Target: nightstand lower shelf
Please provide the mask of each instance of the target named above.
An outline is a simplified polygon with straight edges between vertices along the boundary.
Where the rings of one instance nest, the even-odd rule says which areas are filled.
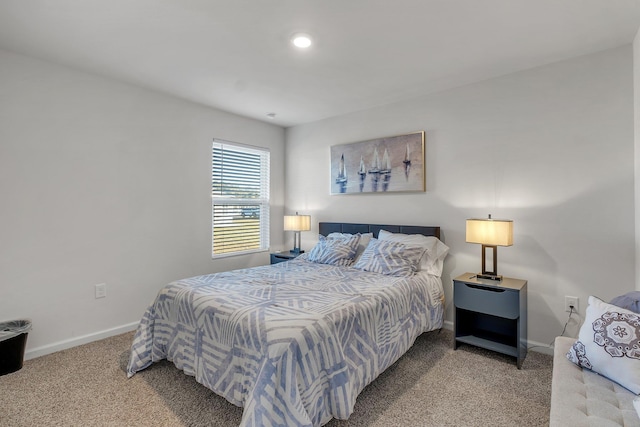
[[[457,348],[457,343],[463,343],[472,345],[494,351],[518,358],[518,348],[497,342],[493,340],[487,339],[472,335],[468,335],[466,336],[455,337]]]

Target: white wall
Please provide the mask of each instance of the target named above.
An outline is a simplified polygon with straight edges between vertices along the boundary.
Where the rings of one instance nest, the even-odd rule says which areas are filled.
[[[28,338],[27,357],[31,357],[134,327],[160,287],[172,280],[210,272],[268,263],[268,252],[213,261],[210,256],[211,232],[211,145],[213,137],[271,148],[273,218],[283,217],[284,158],[284,130],[279,127],[218,111],[138,88],[0,50],[0,247],[0,320],[32,318],[33,329]],[[272,245],[280,248],[284,243],[281,222],[273,220]],[[107,283],[107,298],[94,299],[94,284]]]
[[[590,293],[608,299],[634,288],[634,151],[633,80],[638,91],[640,46],[637,37],[634,46],[615,49],[404,102],[288,129],[286,140],[286,194],[284,190],[284,131],[280,128],[52,64],[0,50],[0,319],[32,318],[34,325],[28,340],[28,358],[133,327],[160,286],[173,279],[268,262],[268,254],[210,260],[210,145],[213,137],[268,147],[272,150],[272,218],[295,210],[313,215],[313,225],[325,220],[441,225],[444,240],[452,249],[443,274],[447,300],[447,320],[451,320],[451,278],[463,272],[479,270],[480,247],[464,243],[464,219],[489,214],[515,220],[515,246],[499,249],[499,273],[529,279],[529,339],[546,344],[559,333],[567,317],[563,310],[563,295],[579,296],[582,314]],[[329,146],[418,130],[427,131],[427,193],[329,196]],[[291,233],[282,233],[282,224],[273,219],[271,236],[274,249],[291,246]],[[94,300],[94,284],[107,283],[108,297]],[[302,248],[309,249],[315,240],[314,232],[302,233]]]
[[[635,289],[640,291],[640,29],[634,38],[633,47],[633,69],[634,91],[634,144],[635,174],[635,234],[636,232],[635,261],[636,270],[635,279]]]
[[[342,221],[441,226],[444,240],[451,248],[443,276],[447,301],[447,321],[452,321],[452,278],[467,271],[475,272],[480,269],[480,246],[465,243],[465,218],[492,216],[514,219],[514,247],[498,248],[499,274],[528,280],[529,341],[546,345],[561,332],[568,313],[564,313],[564,295],[578,296],[582,316],[591,293],[607,300],[634,288],[634,172],[632,48],[626,46],[403,102],[287,129],[286,151],[286,209],[312,215],[315,229],[302,235],[304,249],[314,244],[318,221]],[[329,146],[420,130],[426,131],[427,193],[329,196]],[[577,315],[568,332],[575,335],[581,319]]]

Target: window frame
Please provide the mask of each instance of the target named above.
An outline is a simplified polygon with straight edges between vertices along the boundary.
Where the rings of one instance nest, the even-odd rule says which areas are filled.
[[[270,239],[270,154],[269,148],[248,145],[214,138],[211,153],[211,216],[211,255],[212,259],[269,251]],[[257,220],[258,228],[257,235],[253,235],[253,229],[250,237],[258,238],[258,247],[231,249],[224,248],[225,242],[242,245],[242,238],[235,240],[232,236],[222,240],[224,249],[216,248],[216,238],[221,239],[220,234],[225,230],[230,235],[253,220]],[[234,163],[240,157],[258,155],[260,159],[251,165],[259,166],[259,171],[243,175]],[[235,184],[240,186],[240,193],[245,192],[256,193],[246,198],[239,194],[228,193],[227,189]],[[230,159],[225,167],[224,160],[220,161],[220,157],[224,157],[225,149]],[[226,184],[220,176],[225,174],[227,170],[229,177]],[[255,208],[259,209],[256,219],[254,215]],[[249,210],[249,214],[245,216],[245,210]],[[251,227],[255,228],[256,224],[252,223]],[[246,182],[246,186],[241,185]]]

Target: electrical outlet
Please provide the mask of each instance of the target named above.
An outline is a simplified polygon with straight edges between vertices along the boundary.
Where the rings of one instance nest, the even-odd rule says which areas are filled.
[[[567,312],[571,312],[571,306],[573,306],[573,312],[577,312],[579,308],[579,298],[574,296],[565,296],[565,311]]]
[[[101,283],[103,284],[96,284],[95,287],[95,299],[107,297],[106,296],[106,283]]]

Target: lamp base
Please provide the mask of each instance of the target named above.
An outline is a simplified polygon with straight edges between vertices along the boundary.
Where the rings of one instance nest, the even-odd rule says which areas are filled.
[[[502,281],[502,277],[501,275],[489,274],[483,274],[479,273],[475,276],[479,279],[484,279],[496,281]]]

